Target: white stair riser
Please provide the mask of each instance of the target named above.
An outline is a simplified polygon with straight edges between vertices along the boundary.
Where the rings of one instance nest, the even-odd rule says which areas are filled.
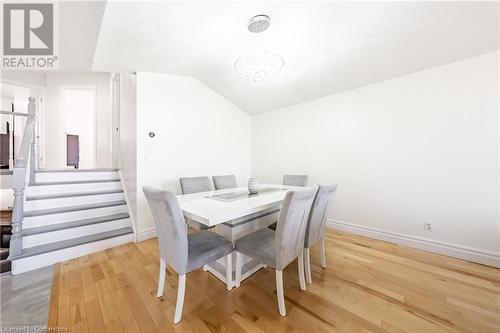
[[[83,226],[38,234],[26,236],[23,237],[23,248],[29,248],[35,246],[81,237],[114,230],[131,226],[131,222],[129,218],[125,219],[117,220],[107,222],[99,223]]]
[[[111,193],[113,194],[91,195],[70,197],[49,199],[33,200],[26,201],[24,205],[25,211],[39,210],[42,209],[59,208],[79,205],[100,203],[116,201],[125,200],[124,193]]]
[[[70,181],[76,181],[85,180],[118,179],[119,177],[118,172],[114,171],[90,172],[50,172],[36,173],[36,182],[47,182]]]
[[[12,261],[12,274],[14,275],[43,267],[49,266],[53,264],[82,256],[124,244],[129,243],[133,241],[133,234],[125,235],[98,241],[60,250],[49,252]]]
[[[23,228],[28,228],[39,227],[48,225],[52,225],[60,223],[70,222],[79,220],[100,217],[109,215],[123,213],[127,213],[127,205],[121,205],[119,206],[115,206],[83,210],[61,213],[27,217],[23,218]]]
[[[47,185],[35,186],[28,186],[26,191],[28,196],[36,195],[55,194],[73,193],[88,192],[100,191],[105,190],[110,190],[121,189],[121,184],[118,180],[117,182],[86,183],[80,184]]]

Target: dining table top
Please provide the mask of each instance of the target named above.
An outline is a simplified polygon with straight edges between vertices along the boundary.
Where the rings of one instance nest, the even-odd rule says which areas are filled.
[[[249,194],[247,186],[187,194],[178,195],[179,202],[185,216],[207,226],[213,226],[272,208],[280,208],[287,192],[291,190],[300,190],[311,189],[307,187],[293,186],[273,184],[261,184],[258,194]]]

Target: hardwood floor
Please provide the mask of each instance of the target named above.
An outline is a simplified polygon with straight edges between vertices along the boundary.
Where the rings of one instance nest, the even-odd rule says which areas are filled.
[[[11,225],[12,211],[13,210],[0,210],[0,225],[4,226],[5,225],[11,226],[9,225]]]
[[[274,272],[271,268],[261,270],[242,283],[241,287],[227,291],[225,285],[209,273],[200,269],[187,275],[186,296],[182,321],[174,326],[172,322],[175,303],[177,275],[168,269],[164,297],[156,299],[159,260],[156,239],[125,245],[55,265],[49,316],[49,327],[66,327],[75,332],[316,332],[500,332],[500,270],[368,238],[328,230],[326,240],[328,268],[321,269],[319,263],[319,250],[317,246],[311,249],[312,283],[305,292],[300,291],[296,261],[286,268],[284,278],[287,315],[284,319],[278,313]]]

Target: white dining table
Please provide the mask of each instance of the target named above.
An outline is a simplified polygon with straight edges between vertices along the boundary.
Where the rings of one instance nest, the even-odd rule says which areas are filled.
[[[259,193],[253,195],[249,194],[247,187],[241,187],[181,195],[177,196],[185,217],[208,227],[213,227],[211,230],[234,242],[240,238],[254,231],[267,227],[278,219],[281,206],[286,194],[290,190],[303,190],[309,188],[303,187],[268,184],[260,185]],[[265,266],[249,257],[242,255],[242,280],[247,278]],[[226,284],[226,277],[225,260],[222,258],[217,261],[204,266],[204,270],[210,272]],[[230,282],[234,287],[235,267],[235,256],[233,252],[233,278]]]

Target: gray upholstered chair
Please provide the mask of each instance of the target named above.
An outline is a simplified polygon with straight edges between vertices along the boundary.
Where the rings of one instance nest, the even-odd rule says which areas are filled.
[[[286,316],[283,287],[283,269],[296,258],[298,258],[299,279],[301,289],[305,291],[306,285],[304,276],[303,255],[303,250],[305,234],[309,213],[317,188],[300,191],[289,191],[286,195],[281,210],[276,232],[267,228],[259,230],[243,237],[236,241],[235,245],[236,255],[236,286],[239,287],[241,280],[241,253],[255,259],[268,266],[275,268],[276,272],[276,278],[278,305],[279,311],[282,316]]]
[[[233,188],[237,187],[236,175],[223,175],[221,176],[214,176],[212,177],[214,185],[216,190],[229,188]]]
[[[309,248],[319,242],[321,242],[321,246],[320,250],[321,254],[321,267],[326,269],[326,263],[325,244],[324,237],[327,217],[329,209],[333,200],[333,195],[337,188],[337,184],[332,184],[328,185],[320,185],[313,202],[307,224],[305,237],[304,250],[304,259],[306,279],[308,283],[312,283],[310,264]]]
[[[179,179],[181,188],[182,194],[188,194],[201,192],[212,191],[212,186],[210,178],[206,176],[201,177],[184,177]],[[210,228],[197,222],[190,219],[186,219],[186,223],[191,226],[198,230],[206,230]]]
[[[187,235],[184,221],[184,217],[177,198],[173,192],[164,190],[159,190],[146,186],[143,191],[148,202],[157,228],[160,257],[160,271],[157,294],[160,298],[163,294],[167,264],[179,274],[179,278],[174,323],[178,323],[181,319],[184,299],[186,274],[220,258],[225,257],[226,263],[226,273],[227,289],[231,290],[232,271],[231,254],[233,250],[232,242],[217,234],[209,231],[202,231]]]
[[[284,175],[283,178],[283,182],[282,180],[283,185],[296,186],[307,186],[308,180],[308,176],[306,175]],[[276,230],[277,226],[277,222],[275,222],[270,225],[267,227],[273,230]]]
[[[308,176],[306,175],[284,175],[283,178],[283,182],[282,180],[283,185],[298,186],[307,186],[308,182]]]
[[[180,178],[180,184],[182,192],[182,194],[188,194],[200,192],[211,191],[212,189],[210,178],[205,176],[206,177],[186,177]]]

